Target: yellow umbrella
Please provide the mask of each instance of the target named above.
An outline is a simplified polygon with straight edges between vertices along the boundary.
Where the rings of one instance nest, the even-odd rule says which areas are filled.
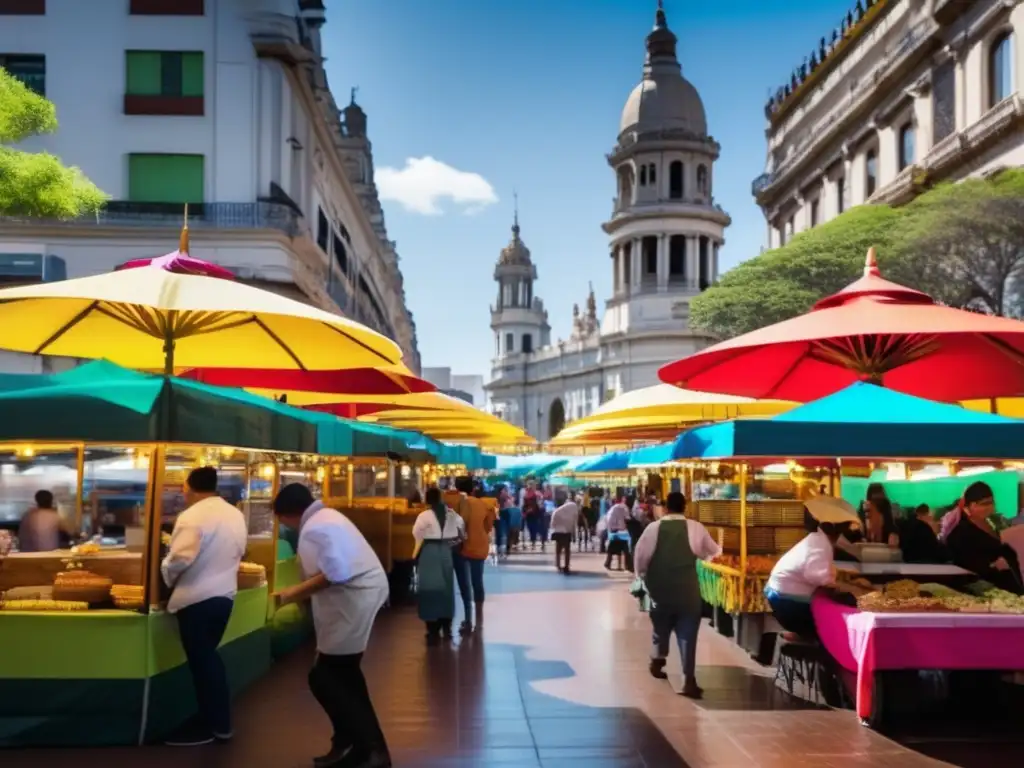
[[[85,358],[105,358],[129,368],[173,371],[175,367],[195,368],[216,367],[241,368],[250,367],[319,370],[393,365],[400,361],[401,351],[392,340],[360,324],[273,293],[229,280],[170,272],[156,267],[143,267],[77,279],[0,290],[0,348],[19,352]]]
[[[563,447],[593,445],[610,445],[634,442],[647,442],[671,439],[688,425],[744,417],[773,415],[792,408],[795,404],[781,401],[758,401],[747,398],[685,390],[666,384],[660,384],[625,393],[604,404],[592,414],[569,424],[548,444],[554,447]]]
[[[288,404],[301,407],[318,406],[338,406],[338,408],[319,408],[346,417],[346,406],[353,406],[354,412],[350,416],[356,416],[360,406],[374,406],[372,413],[357,416],[362,420],[421,432],[435,439],[478,443],[483,441],[517,445],[536,444],[534,440],[521,429],[479,409],[464,401],[439,392],[414,393],[390,395],[363,395],[295,390],[282,391],[256,388],[247,388],[251,392],[276,399],[285,394]]]

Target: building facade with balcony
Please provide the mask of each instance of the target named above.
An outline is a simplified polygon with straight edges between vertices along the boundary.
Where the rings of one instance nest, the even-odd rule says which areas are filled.
[[[1020,90],[1024,69],[1020,39],[1024,34],[1024,7],[1019,0],[860,0],[766,103],[768,155],[765,173],[754,180],[752,192],[767,220],[767,247],[780,247],[794,234],[828,221],[852,206],[868,203],[904,204],[939,180],[955,181],[1024,164],[1024,106]]]
[[[677,38],[668,27],[664,9],[659,1],[654,28],[647,36],[643,78],[625,102],[615,147],[607,158],[617,181],[612,216],[602,227],[609,237],[613,292],[600,319],[592,288],[583,312],[575,306],[571,338],[551,344],[547,313],[533,289],[538,273],[515,221],[511,243],[501,252],[495,271],[499,294],[490,314],[496,349],[488,389],[490,410],[542,440],[550,439],[568,422],[590,414],[605,400],[630,390],[658,383],[657,371],[663,364],[705,348],[713,339],[689,326],[689,301],[718,279],[718,252],[731,218],[714,202],[712,181],[720,147],[708,133],[704,107],[696,88],[683,77],[676,51]]]
[[[340,109],[328,86],[319,44],[326,11],[318,0],[0,0],[0,65],[55,103],[60,127],[56,134],[29,139],[21,149],[50,152],[80,169],[111,198],[101,213],[66,222],[0,218],[0,282],[26,282],[101,273],[129,259],[159,255],[174,250],[187,203],[193,256],[228,267],[244,281],[347,316],[390,336],[403,348],[405,362],[417,373],[420,366],[415,325],[406,304],[396,245],[388,237],[373,178],[373,160],[366,115],[352,96]],[[4,270],[8,261],[51,265],[30,276]]]

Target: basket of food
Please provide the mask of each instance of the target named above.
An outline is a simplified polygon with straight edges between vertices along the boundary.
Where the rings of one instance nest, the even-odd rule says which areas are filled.
[[[84,570],[70,570],[58,573],[55,578],[53,588],[53,599],[57,601],[66,601],[92,603],[99,603],[109,601],[113,580]]]
[[[115,606],[120,609],[127,610],[140,610],[144,605],[144,588],[140,585],[113,585],[110,591],[111,598]]]
[[[258,563],[242,562],[239,567],[238,574],[238,588],[241,590],[261,587],[266,585],[266,568]]]

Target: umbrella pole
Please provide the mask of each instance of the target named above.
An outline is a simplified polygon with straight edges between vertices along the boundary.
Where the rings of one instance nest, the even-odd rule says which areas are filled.
[[[748,468],[745,463],[740,466],[739,496],[740,498],[740,560],[741,582],[741,595],[745,586],[745,582],[747,566],[747,498]]]
[[[164,342],[163,351],[165,356],[164,375],[169,377],[174,375],[174,363],[175,341],[173,328],[176,320],[176,311],[172,310],[164,325]]]

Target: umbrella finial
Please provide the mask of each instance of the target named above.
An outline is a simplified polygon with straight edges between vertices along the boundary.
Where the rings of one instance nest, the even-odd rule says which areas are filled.
[[[864,272],[864,276],[880,276],[880,271],[878,267],[875,247],[873,246],[868,249],[865,263]]]
[[[189,252],[188,212],[188,204],[186,203],[184,207],[184,216],[182,229],[179,242],[179,252],[183,254],[188,254]]]

